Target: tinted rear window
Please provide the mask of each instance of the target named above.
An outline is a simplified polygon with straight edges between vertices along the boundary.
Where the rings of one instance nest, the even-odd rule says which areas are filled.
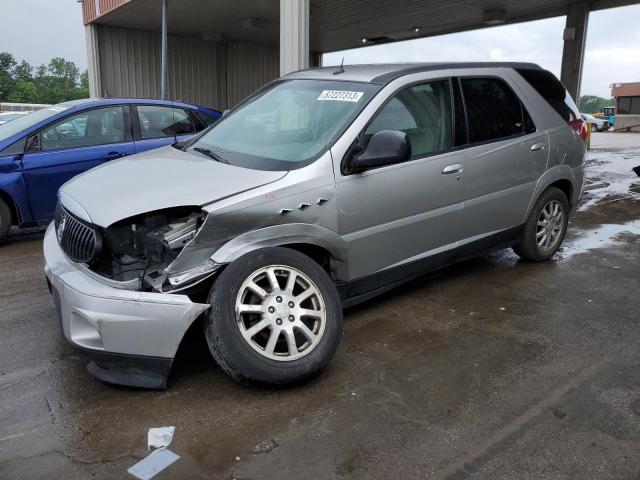
[[[519,99],[511,89],[503,80],[496,78],[461,78],[461,84],[467,112],[469,143],[479,143],[523,134],[524,130],[523,123],[523,107]]]
[[[517,71],[554,109],[565,121],[569,122],[580,118],[578,110],[573,100],[560,81],[550,72],[545,70],[523,69],[517,69]]]

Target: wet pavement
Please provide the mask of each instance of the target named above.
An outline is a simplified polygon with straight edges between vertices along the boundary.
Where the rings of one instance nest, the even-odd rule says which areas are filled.
[[[177,431],[170,449],[182,457],[154,479],[316,479],[337,478],[638,479],[640,467],[640,179],[630,169],[640,164],[640,134],[594,134],[588,167],[589,184],[583,205],[572,221],[563,249],[550,262],[539,264],[521,263],[509,249],[452,267],[347,311],[342,344],[329,370],[306,386],[283,390],[246,389],[234,383],[211,361],[204,345],[195,337],[182,348],[166,391],[144,391],[105,385],[85,372],[85,359],[63,341],[42,273],[41,232],[16,234],[0,246],[0,479],[105,479],[130,478],[125,470],[146,455],[147,428],[173,424]]]

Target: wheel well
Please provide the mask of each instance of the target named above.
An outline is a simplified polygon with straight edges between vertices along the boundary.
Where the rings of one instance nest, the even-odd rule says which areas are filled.
[[[311,244],[285,244],[280,247],[289,248],[297,251],[307,256],[313,260],[325,270],[331,276],[331,272],[332,256],[330,252],[324,248]]]
[[[12,225],[19,225],[19,216],[17,208],[13,200],[9,194],[1,190],[0,191],[0,200],[4,201],[4,202],[8,207],[10,211],[11,215],[11,221]]]
[[[573,186],[569,180],[563,179],[565,180],[559,180],[553,183],[549,187],[554,187],[558,188],[564,192],[567,198],[569,205],[572,205],[572,198]]]

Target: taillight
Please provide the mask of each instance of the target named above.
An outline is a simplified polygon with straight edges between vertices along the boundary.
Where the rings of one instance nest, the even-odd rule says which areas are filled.
[[[577,119],[568,122],[570,127],[579,135],[582,140],[586,142],[588,134],[587,129],[587,125],[585,121],[581,119]]]

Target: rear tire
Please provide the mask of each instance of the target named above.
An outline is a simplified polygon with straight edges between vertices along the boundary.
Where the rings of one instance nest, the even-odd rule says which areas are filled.
[[[7,204],[0,198],[0,240],[7,236],[12,225],[11,218],[11,212]]]
[[[342,331],[342,309],[339,296],[329,276],[316,262],[299,252],[284,248],[265,248],[248,253],[227,266],[214,283],[209,296],[210,308],[204,326],[206,338],[212,355],[222,369],[239,382],[246,385],[288,385],[303,382],[319,374],[328,364],[337,349]]]
[[[521,240],[513,249],[518,256],[529,261],[539,262],[548,260],[555,254],[562,243],[567,229],[569,210],[568,199],[563,191],[555,187],[550,187],[542,193],[534,205],[525,224]]]

